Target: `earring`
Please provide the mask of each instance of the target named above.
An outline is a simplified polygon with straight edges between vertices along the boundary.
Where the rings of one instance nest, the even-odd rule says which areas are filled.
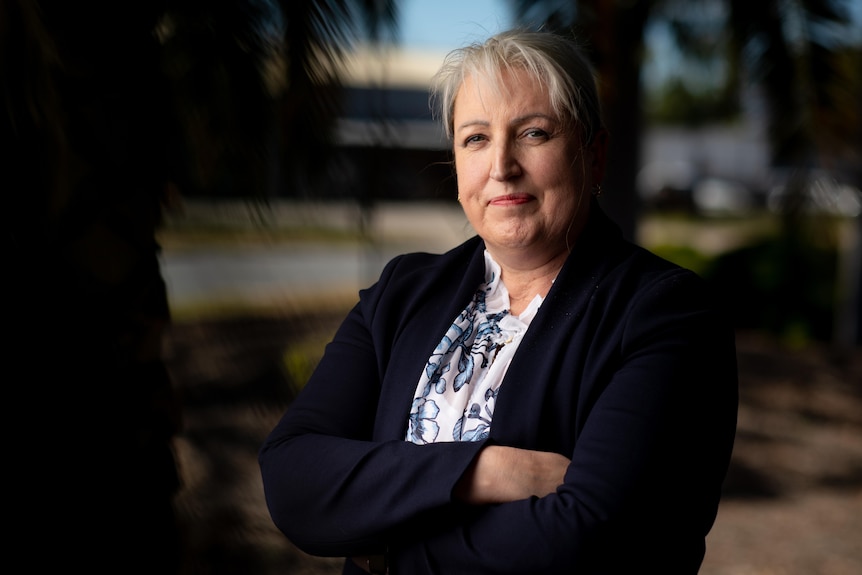
[[[594,186],[593,191],[593,196],[597,197],[601,196],[602,192],[602,188],[600,183]]]

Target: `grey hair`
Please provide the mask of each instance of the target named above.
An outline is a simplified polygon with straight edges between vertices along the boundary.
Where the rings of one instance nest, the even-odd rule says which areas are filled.
[[[497,90],[502,88],[502,73],[509,70],[525,70],[547,89],[553,110],[565,124],[581,125],[583,144],[590,144],[593,138],[603,127],[595,73],[589,61],[577,43],[572,39],[550,32],[515,29],[496,34],[481,43],[476,43],[454,50],[447,55],[441,67],[432,79],[429,100],[434,117],[440,121],[449,139],[454,136],[453,113],[456,94],[467,77],[481,77]]]

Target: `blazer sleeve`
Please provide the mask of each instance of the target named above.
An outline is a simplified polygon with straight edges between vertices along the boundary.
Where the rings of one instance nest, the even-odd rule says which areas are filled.
[[[704,539],[715,517],[722,483],[729,461],[736,425],[737,393],[736,358],[732,332],[705,302],[703,286],[693,274],[681,271],[669,273],[639,292],[620,320],[611,317],[606,328],[599,322],[596,332],[607,336],[586,353],[598,367],[585,366],[581,375],[594,381],[576,381],[577,374],[569,374],[572,386],[581,386],[582,420],[564,483],[554,494],[478,509],[471,514],[454,515],[435,532],[426,532],[420,540],[407,538],[391,554],[395,573],[492,573],[635,572],[651,567],[671,573],[697,573],[704,554]],[[595,309],[593,314],[613,316],[605,310]]]
[[[377,285],[367,291],[339,329],[316,372],[261,448],[260,462],[267,504],[275,524],[303,551],[321,556],[346,556],[389,551],[393,573],[495,573],[628,572],[633,565],[663,567],[665,572],[696,573],[703,556],[704,536],[713,522],[733,439],[736,408],[736,364],[732,335],[707,303],[702,284],[689,272],[670,271],[633,291],[632,297],[594,297],[579,323],[584,333],[573,335],[562,353],[548,360],[557,362],[557,383],[534,382],[539,394],[554,385],[579,391],[569,416],[574,423],[568,456],[573,459],[563,483],[554,494],[500,505],[472,507],[452,501],[453,487],[485,443],[442,443],[418,446],[400,439],[374,440],[375,416],[381,405],[382,351],[374,346],[377,309],[395,266],[388,266]]]
[[[418,446],[399,438],[373,441],[375,417],[402,418],[405,431],[409,408],[409,397],[402,413],[377,413],[381,408],[381,384],[386,352],[372,328],[381,305],[398,306],[404,302],[387,301],[386,287],[400,262],[398,257],[386,266],[377,284],[362,292],[359,302],[341,324],[314,373],[260,449],[259,460],[267,505],[275,525],[301,550],[317,556],[346,556],[383,552],[394,533],[412,520],[451,506],[453,487],[481,448],[483,443],[452,443]],[[414,380],[405,383],[410,395],[416,384]]]

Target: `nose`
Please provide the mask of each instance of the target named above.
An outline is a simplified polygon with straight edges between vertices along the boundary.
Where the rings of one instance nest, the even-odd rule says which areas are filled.
[[[507,141],[503,141],[497,143],[493,148],[491,160],[490,173],[491,178],[498,181],[504,181],[512,178],[520,174],[521,170],[516,155],[512,149],[512,145]]]

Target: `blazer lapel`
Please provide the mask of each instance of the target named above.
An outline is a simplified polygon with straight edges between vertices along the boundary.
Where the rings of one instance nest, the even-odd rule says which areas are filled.
[[[419,378],[429,358],[457,316],[471,299],[484,277],[484,242],[478,241],[459,277],[445,276],[432,284],[423,286],[424,300],[420,306],[406,312],[410,317],[401,318],[404,326],[400,340],[395,347],[384,377],[384,388],[381,394],[379,409],[381,413],[402,415],[377,417],[374,436],[389,438],[403,438],[406,432],[407,418],[411,408]]]
[[[597,286],[617,259],[615,254],[623,244],[619,229],[593,204],[589,222],[559,274],[511,362],[497,398],[490,437],[508,445],[536,448],[546,447],[547,438],[543,438],[543,417],[549,414],[553,401],[562,398],[568,404],[575,404],[581,381],[568,379],[575,375],[582,358],[572,356],[584,351],[585,347],[572,345],[576,330],[588,307]],[[553,389],[558,385],[566,385],[566,389]],[[566,373],[566,380],[561,380],[560,373]],[[573,413],[569,420],[575,421]]]

